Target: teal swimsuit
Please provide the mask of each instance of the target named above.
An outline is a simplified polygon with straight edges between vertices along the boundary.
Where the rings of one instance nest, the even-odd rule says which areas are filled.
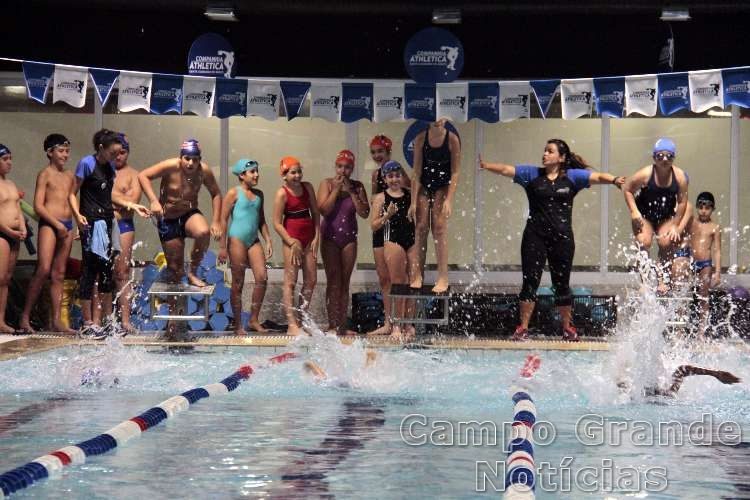
[[[255,192],[255,200],[249,200],[246,195],[244,189],[237,187],[237,199],[233,208],[232,215],[232,220],[228,232],[228,236],[236,238],[243,242],[246,246],[251,246],[258,242],[258,232],[260,224],[261,212],[261,195]]]

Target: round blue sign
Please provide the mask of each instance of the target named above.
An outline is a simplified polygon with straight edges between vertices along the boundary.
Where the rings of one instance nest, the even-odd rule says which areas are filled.
[[[461,72],[464,64],[464,49],[458,38],[446,29],[432,27],[424,29],[413,35],[407,43],[404,52],[404,63],[407,71],[413,80],[419,83],[444,83],[456,80]]]
[[[423,121],[416,121],[407,129],[403,139],[403,151],[404,157],[409,166],[413,168],[414,156],[414,141],[418,134],[426,130],[429,126],[431,122]],[[445,126],[448,130],[456,135],[460,141],[460,136],[454,125],[450,122],[446,122]]]
[[[194,41],[190,49],[188,59],[188,73],[192,75],[209,76],[230,78],[234,76],[236,72],[235,61],[235,52],[231,45],[223,36],[213,33],[208,33],[200,36]]]

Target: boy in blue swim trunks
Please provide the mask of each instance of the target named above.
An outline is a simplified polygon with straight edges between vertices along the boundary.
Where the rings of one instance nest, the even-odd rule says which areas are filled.
[[[45,283],[49,280],[50,295],[52,310],[52,330],[68,334],[75,334],[74,330],[61,322],[61,304],[65,271],[74,238],[73,214],[67,197],[73,188],[74,176],[73,171],[64,169],[70,154],[70,142],[63,134],[51,134],[45,138],[43,146],[48,159],[48,165],[41,170],[37,176],[33,207],[39,218],[38,229],[38,257],[36,271],[28,286],[24,307],[19,326],[24,333],[34,333],[30,321],[31,312]]]
[[[14,182],[7,178],[12,168],[12,154],[8,147],[0,144],[0,333],[13,333],[14,329],[5,323],[5,311],[7,303],[8,285],[11,279],[16,262],[21,241],[26,238],[26,228],[20,206],[20,198],[19,191]]]
[[[709,192],[701,192],[696,199],[696,217],[692,215],[688,225],[689,238],[693,261],[693,270],[696,276],[696,287],[701,307],[701,319],[700,332],[704,331],[707,323],[709,306],[709,293],[710,289],[719,285],[721,281],[721,227],[711,219],[715,206],[715,200],[713,194]]]
[[[132,258],[132,248],[134,241],[134,213],[144,217],[149,217],[150,213],[147,208],[139,204],[141,199],[142,191],[138,178],[138,171],[128,164],[130,145],[125,134],[119,134],[122,141],[122,148],[114,161],[116,175],[112,192],[112,199],[119,236],[121,249],[115,258],[115,282],[121,319],[121,327],[128,332],[133,331],[130,321],[130,302],[131,296],[130,275],[130,266]]]

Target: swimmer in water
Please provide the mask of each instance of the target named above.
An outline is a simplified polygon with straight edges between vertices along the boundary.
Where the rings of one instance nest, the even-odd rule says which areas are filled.
[[[316,362],[309,360],[303,364],[304,373],[310,374],[316,382],[321,382],[329,379],[327,374]],[[369,348],[365,353],[365,368],[371,368],[375,363],[378,356],[377,352]],[[351,386],[346,383],[339,384],[347,387]]]
[[[729,372],[725,371],[702,368],[690,365],[681,365],[672,373],[672,383],[668,388],[664,388],[656,386],[646,386],[643,393],[647,397],[659,396],[672,398],[676,396],[680,389],[684,378],[696,375],[707,375],[712,376],[724,384],[733,384],[741,382],[741,379]],[[617,383],[618,388],[624,393],[630,392],[632,384],[626,381],[621,381]]]

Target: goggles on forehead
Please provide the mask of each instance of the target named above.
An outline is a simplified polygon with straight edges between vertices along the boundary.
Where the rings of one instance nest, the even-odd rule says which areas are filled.
[[[67,140],[60,143],[56,144],[55,144],[49,147],[47,151],[50,151],[60,147],[70,147],[71,143]]]
[[[660,152],[658,153],[654,153],[653,158],[654,156],[654,159],[663,161],[668,160],[672,161],[675,157],[675,153],[665,152]]]

